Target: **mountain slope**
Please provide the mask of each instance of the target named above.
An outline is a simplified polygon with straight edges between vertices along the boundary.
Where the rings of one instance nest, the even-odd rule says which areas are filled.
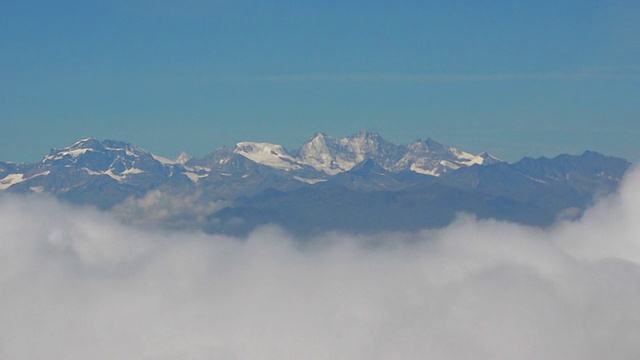
[[[355,233],[374,233],[382,231],[417,231],[423,229],[443,227],[451,223],[458,213],[468,213],[480,218],[491,218],[538,226],[551,225],[556,215],[532,203],[519,202],[505,197],[498,197],[478,192],[468,192],[437,184],[429,184],[396,191],[356,191],[340,186],[323,186],[309,187],[287,192],[269,190],[211,215],[205,229],[211,232],[219,232],[235,235],[245,235],[260,225],[277,224],[301,238],[332,230],[345,231]]]
[[[563,155],[553,158],[525,158],[511,165],[486,153],[476,155],[427,139],[404,145],[391,144],[376,133],[363,131],[340,140],[318,132],[298,150],[289,151],[275,143],[240,142],[232,149],[221,147],[201,159],[183,153],[174,160],[155,155],[137,146],[118,141],[87,138],[62,149],[53,149],[37,164],[0,162],[0,192],[47,193],[74,203],[95,205],[103,209],[135,207],[136,215],[153,205],[155,222],[165,219],[167,225],[205,228],[212,231],[246,232],[261,224],[275,222],[299,234],[322,230],[341,230],[359,232],[374,230],[413,230],[446,225],[459,212],[469,212],[481,218],[487,217],[539,226],[548,225],[557,217],[577,216],[592,203],[595,197],[615,191],[630,165],[628,161],[587,151],[581,155]],[[177,209],[170,211],[171,217],[159,218],[158,198]]]

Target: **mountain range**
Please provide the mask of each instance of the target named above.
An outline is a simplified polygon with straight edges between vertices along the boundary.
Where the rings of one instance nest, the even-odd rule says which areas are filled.
[[[73,203],[92,205],[112,211],[124,220],[139,223],[157,223],[164,226],[198,228],[211,232],[246,234],[257,226],[274,223],[301,236],[332,230],[355,232],[369,232],[389,230],[409,231],[446,226],[460,213],[539,226],[548,226],[559,218],[576,218],[599,196],[615,191],[631,163],[625,160],[587,151],[580,155],[561,155],[554,158],[526,158],[514,163],[507,163],[487,153],[472,154],[430,139],[399,145],[388,142],[378,134],[364,130],[356,134],[338,139],[319,132],[297,150],[287,151],[282,145],[253,142],[239,142],[233,149],[222,147],[201,158],[194,158],[184,152],[172,160],[151,153],[137,146],[119,141],[86,138],[62,149],[53,149],[38,163],[21,163],[0,162],[0,193],[45,193]]]

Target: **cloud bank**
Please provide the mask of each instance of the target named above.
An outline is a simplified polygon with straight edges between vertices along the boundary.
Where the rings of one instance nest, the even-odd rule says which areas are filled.
[[[199,190],[192,193],[183,193],[175,194],[162,191],[157,189],[154,189],[147,192],[143,197],[139,198],[132,196],[121,203],[116,205],[110,212],[116,217],[126,223],[133,224],[154,224],[177,228],[194,223],[202,223],[206,221],[206,217],[225,207],[229,204],[223,200],[211,201],[203,199],[203,192]]]
[[[274,227],[261,228],[245,239],[190,233],[153,231],[123,225],[107,214],[33,197],[0,197],[0,357],[8,359],[58,358],[71,359],[405,359],[638,359],[640,350],[640,173],[630,172],[619,193],[602,201],[579,221],[562,223],[549,231],[463,217],[446,229],[412,234],[389,233],[366,237],[331,233],[302,244]]]

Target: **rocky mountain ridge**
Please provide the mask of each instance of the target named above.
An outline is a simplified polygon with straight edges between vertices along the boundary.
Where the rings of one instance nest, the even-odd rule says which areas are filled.
[[[249,231],[253,227],[269,223],[289,224],[290,228],[303,233],[305,228],[336,228],[352,231],[363,231],[386,223],[391,228],[405,230],[446,225],[457,212],[470,212],[478,216],[548,226],[557,216],[578,216],[597,196],[615,191],[630,163],[623,159],[609,157],[588,151],[581,155],[561,155],[555,158],[526,158],[511,165],[486,153],[475,155],[428,139],[400,146],[389,142],[376,133],[362,131],[351,136],[339,139],[318,132],[297,150],[289,151],[275,143],[240,142],[232,149],[223,147],[201,158],[194,158],[184,152],[173,160],[156,155],[134,145],[112,140],[83,139],[63,149],[53,149],[38,163],[17,164],[0,162],[0,193],[48,193],[67,201],[118,210],[134,206],[142,222],[146,215],[144,207],[154,202],[176,207],[167,217],[154,217],[159,223],[202,226],[210,231],[231,232]],[[394,218],[402,213],[404,221],[388,222],[380,218]],[[228,223],[246,224],[229,228]],[[185,206],[204,211],[186,210]]]

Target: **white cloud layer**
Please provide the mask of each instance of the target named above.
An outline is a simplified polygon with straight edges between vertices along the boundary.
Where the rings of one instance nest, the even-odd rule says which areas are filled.
[[[410,235],[392,233],[366,237],[330,234],[302,245],[275,228],[262,228],[243,240],[195,233],[156,232],[124,226],[106,214],[38,198],[1,197],[0,207],[0,359],[526,359],[639,359],[640,347],[640,171],[629,174],[619,194],[604,200],[579,222],[565,223],[546,231],[516,225],[463,218],[446,229]]]

